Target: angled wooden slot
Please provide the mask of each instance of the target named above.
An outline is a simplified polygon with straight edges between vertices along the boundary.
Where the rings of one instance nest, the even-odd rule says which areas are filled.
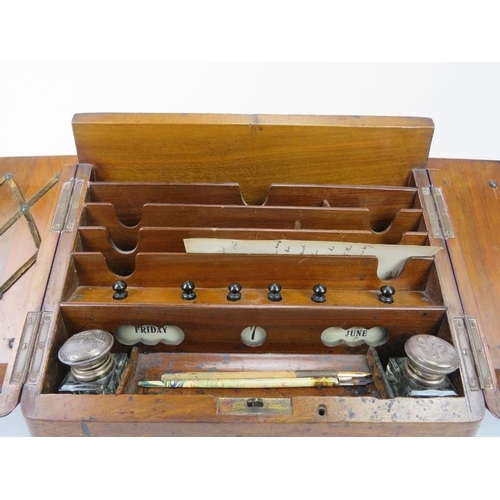
[[[108,229],[104,227],[96,226],[92,227],[87,227],[79,228],[79,234],[80,246],[79,251],[90,252],[96,252],[100,253],[105,257],[107,264],[111,271],[117,275],[124,276],[132,274],[135,268],[135,257],[140,247],[139,243],[134,249],[128,251],[122,250],[116,247],[110,236]],[[164,241],[163,246],[157,245],[157,251],[166,251],[166,241]]]
[[[383,231],[389,227],[399,210],[414,208],[417,189],[413,188],[378,186],[357,186],[293,185],[279,185],[273,184],[270,188],[268,197],[265,205],[272,206],[335,207],[369,208],[371,217],[371,228],[375,231]]]
[[[110,203],[115,207],[117,217],[124,225],[133,226],[140,222],[144,205],[150,203],[162,203],[188,205],[192,204],[217,205],[243,205],[239,184],[231,183],[220,184],[198,183],[157,183],[125,182],[120,183],[108,182],[92,182],[90,186],[89,202]]]
[[[412,257],[407,260],[402,271],[396,279],[384,280],[377,277],[378,261],[376,257],[366,256],[278,255],[217,254],[175,253],[137,253],[134,272],[127,276],[116,275],[109,267],[103,254],[98,252],[75,252],[72,256],[72,263],[80,286],[103,286],[125,277],[130,287],[179,287],[185,280],[191,280],[198,286],[204,288],[225,288],[231,283],[236,281],[248,288],[266,288],[271,282],[279,282],[283,288],[298,289],[311,289],[319,282],[332,289],[377,290],[383,285],[392,284],[398,291],[424,291],[427,284],[428,277],[434,265],[433,257]]]
[[[380,233],[390,232],[394,234],[399,234],[401,235],[407,232],[422,232],[426,230],[422,226],[422,215],[423,213],[421,209],[401,209],[396,214],[390,225]]]
[[[143,213],[140,223],[134,226],[126,226],[119,221],[113,205],[105,203],[88,203],[85,208],[82,225],[107,227],[116,246],[124,250],[131,250],[137,245],[138,231],[144,227],[186,227],[266,229],[301,230],[352,230],[371,231],[369,210],[361,208],[326,208],[263,207],[194,205],[189,206],[156,204],[146,204],[143,209]],[[403,209],[398,212],[391,226],[384,231],[388,239],[397,243],[404,233],[419,231],[423,211],[416,209]]]
[[[110,234],[108,228],[101,226],[81,226],[79,232],[83,251],[102,251],[111,249],[126,254],[142,252],[183,252],[185,248],[183,240],[187,238],[208,238],[261,240],[292,239],[301,240],[364,243],[383,244],[418,245],[422,246],[428,243],[428,232],[409,231],[402,234],[390,233],[376,233],[365,230],[277,230],[273,229],[203,228],[141,227],[138,231],[137,246],[130,252],[126,252],[117,247]]]
[[[137,268],[129,277],[121,277],[111,272],[103,255],[96,253],[74,253],[63,298],[64,302],[93,311],[100,308],[131,306],[139,310],[146,307],[185,308],[190,302],[183,299],[181,285],[186,279],[194,281],[197,295],[195,303],[201,308],[225,308],[232,306],[228,299],[228,285],[237,280],[242,287],[242,297],[236,307],[254,309],[258,307],[273,310],[275,304],[268,299],[268,285],[277,280],[282,288],[281,309],[293,309],[309,308],[315,314],[333,310],[373,310],[374,315],[397,311],[407,316],[409,310],[417,311],[417,315],[433,315],[436,311],[439,316],[445,311],[440,290],[429,293],[428,276],[434,273],[433,258],[409,258],[399,278],[389,281],[379,280],[376,275],[377,259],[369,257],[335,257],[314,256],[304,259],[300,256],[261,256],[221,255],[220,259],[206,259],[196,254],[137,254]],[[383,304],[380,300],[380,286],[391,282],[396,291],[394,304]],[[315,303],[312,298],[314,285],[323,283],[328,288],[327,305]],[[114,300],[113,284],[121,278],[128,284],[126,300],[120,301]],[[300,266],[301,272],[291,277],[289,269]]]
[[[387,235],[366,231],[278,230],[263,229],[259,230],[233,229],[179,228],[163,228],[143,227],[138,232],[138,242],[134,249],[127,251],[122,250],[114,244],[107,228],[98,226],[79,228],[81,251],[102,253],[105,257],[109,267],[115,274],[125,276],[131,274],[135,268],[135,257],[137,253],[156,252],[183,253],[185,251],[184,238],[210,238],[260,240],[276,240],[281,239],[342,242],[390,244],[391,240],[387,241]],[[403,245],[424,245],[427,240],[427,233],[404,233],[399,243]]]
[[[132,227],[123,225],[118,219],[113,205],[105,203],[86,203],[84,218],[86,225],[107,227],[113,240],[118,247],[127,250],[133,249],[137,242],[137,233],[141,227],[192,227],[225,228],[316,229],[348,229],[369,230],[369,211],[365,209],[336,209],[267,207],[192,205],[145,204],[140,224]]]

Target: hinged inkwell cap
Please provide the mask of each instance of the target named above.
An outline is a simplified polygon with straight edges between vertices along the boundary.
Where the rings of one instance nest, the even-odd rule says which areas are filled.
[[[83,382],[89,382],[94,381],[106,376],[113,370],[114,364],[113,358],[110,354],[110,350],[113,344],[114,340],[113,336],[104,330],[89,330],[78,333],[69,338],[60,349],[58,355],[61,362],[71,367],[71,372],[76,380]]]
[[[443,383],[446,376],[456,370],[459,366],[459,358],[456,349],[449,343],[438,337],[423,334],[413,336],[406,342],[405,347],[407,358],[404,366],[404,370],[407,376],[422,385],[432,387],[438,386]]]

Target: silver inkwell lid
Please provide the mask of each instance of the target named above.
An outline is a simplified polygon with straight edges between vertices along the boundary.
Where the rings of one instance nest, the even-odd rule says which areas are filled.
[[[114,368],[114,360],[110,353],[111,348],[114,342],[113,336],[108,332],[95,329],[80,332],[70,337],[59,350],[58,357],[61,362],[71,367],[71,372],[75,379],[81,382],[91,382],[102,378],[109,374]]]
[[[429,335],[420,334],[412,337],[405,343],[405,350],[407,357],[403,367],[405,374],[411,379],[423,386],[434,387],[441,385],[444,381],[446,376],[459,368],[459,358],[456,349],[449,343],[441,338]]]

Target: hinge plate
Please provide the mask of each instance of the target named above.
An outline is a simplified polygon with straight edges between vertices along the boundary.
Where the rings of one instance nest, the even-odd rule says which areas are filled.
[[[10,381],[11,385],[21,385],[25,383],[36,383],[41,373],[42,362],[48,345],[48,340],[51,322],[52,322],[53,312],[39,312],[33,311],[27,313],[25,322],[13,370]]]
[[[433,191],[435,201],[437,208],[438,217],[440,222],[441,230],[445,238],[454,238],[454,231],[452,226],[450,217],[443,193],[441,188],[437,187],[431,186],[431,190]]]
[[[485,351],[485,347],[478,325],[476,318],[465,316],[464,320],[465,324],[471,344],[472,352],[475,360],[477,372],[481,389],[494,389],[494,385],[487,358]]]
[[[63,183],[59,199],[56,207],[51,230],[54,231],[72,231],[74,227],[79,204],[85,180],[76,178]]]
[[[42,364],[48,344],[48,338],[53,315],[53,312],[42,312],[38,326],[38,335],[36,340],[36,344],[34,348],[33,358],[28,376],[27,383],[33,384],[37,382],[41,372]]]
[[[38,311],[33,311],[27,313],[20,342],[17,353],[10,381],[11,385],[20,385],[24,384],[32,354],[33,349],[40,320],[41,313]]]
[[[458,348],[462,355],[467,380],[470,390],[475,391],[481,390],[481,387],[478,376],[475,369],[475,357],[469,345],[465,321],[463,317],[453,317],[453,323],[458,343]]]
[[[442,189],[434,186],[428,186],[422,188],[423,201],[427,212],[432,233],[435,238],[453,238],[455,235],[447,207]]]
[[[66,216],[67,210],[71,196],[73,183],[73,180],[62,183],[59,199],[56,207],[51,230],[54,231],[61,231],[63,228]]]

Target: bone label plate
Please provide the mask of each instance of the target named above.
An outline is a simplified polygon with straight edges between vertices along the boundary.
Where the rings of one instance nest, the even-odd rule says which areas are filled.
[[[161,342],[168,345],[179,345],[184,340],[185,335],[182,329],[174,325],[157,326],[153,325],[144,325],[140,326],[126,325],[120,325],[116,331],[116,339],[121,343],[125,345],[133,345],[139,343],[147,345],[155,345]]]
[[[324,330],[321,335],[321,340],[324,345],[330,347],[345,343],[349,346],[358,346],[364,343],[373,347],[379,346],[387,342],[389,337],[388,330],[385,328],[378,326],[369,329],[362,327],[354,326],[346,330],[340,327],[330,327]]]

